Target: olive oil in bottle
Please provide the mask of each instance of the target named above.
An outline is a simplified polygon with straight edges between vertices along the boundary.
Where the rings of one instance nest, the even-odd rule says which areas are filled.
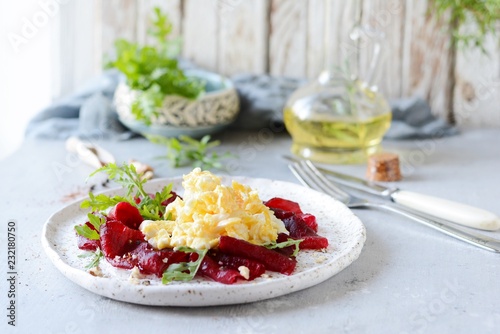
[[[284,118],[286,126],[293,139],[292,151],[294,154],[314,161],[326,163],[358,163],[364,161],[366,157],[376,152],[378,149],[383,136],[390,126],[391,120],[391,113],[387,113],[363,120],[301,120],[295,115],[291,109],[285,109],[284,114]]]
[[[284,119],[285,125],[293,140],[292,151],[297,156],[318,162],[329,163],[358,163],[366,161],[367,157],[378,150],[384,134],[389,129],[392,115],[388,104],[381,94],[367,86],[364,82],[355,80],[351,81],[344,78],[333,78],[329,77],[323,81],[315,82],[298,90],[292,95],[284,109]]]

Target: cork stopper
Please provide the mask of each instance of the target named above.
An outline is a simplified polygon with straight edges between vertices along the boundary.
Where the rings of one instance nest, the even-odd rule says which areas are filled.
[[[377,181],[388,182],[401,180],[402,177],[400,172],[399,159],[398,155],[393,153],[385,152],[377,153],[370,156],[369,155],[366,176],[366,178],[371,181]]]

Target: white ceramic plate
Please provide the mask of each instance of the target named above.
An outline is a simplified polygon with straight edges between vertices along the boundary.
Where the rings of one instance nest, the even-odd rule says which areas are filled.
[[[265,179],[256,179],[241,177],[232,178],[257,190],[262,201],[275,197],[281,197],[296,201],[300,204],[303,211],[315,214],[319,225],[318,234],[328,238],[329,246],[325,252],[315,251],[301,251],[297,257],[298,263],[294,273],[289,276],[267,271],[268,277],[262,277],[249,282],[241,281],[232,285],[226,285],[201,278],[188,282],[174,282],[163,286],[160,279],[150,276],[140,280],[130,278],[130,271],[114,268],[103,259],[100,266],[104,277],[97,277],[90,274],[84,268],[90,259],[77,257],[84,252],[77,248],[77,238],[73,227],[86,221],[87,210],[80,209],[81,200],[71,204],[53,214],[44,225],[42,236],[42,244],[47,254],[55,266],[70,280],[94,293],[117,300],[146,305],[173,306],[199,306],[224,305],[253,302],[283,295],[310,287],[325,281],[345,268],[358,258],[365,240],[365,228],[359,219],[343,204],[324,194],[290,183]],[[172,182],[174,189],[182,195],[181,179],[162,179],[148,182],[146,190],[153,192]],[[123,194],[123,189],[116,189],[105,192],[109,194]],[[225,184],[229,183],[228,179],[224,178]]]

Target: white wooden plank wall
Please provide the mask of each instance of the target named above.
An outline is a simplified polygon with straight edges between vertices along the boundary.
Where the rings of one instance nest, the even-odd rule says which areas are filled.
[[[307,1],[301,0],[296,1],[282,0],[271,0],[270,23],[271,27],[269,37],[269,69],[271,74],[276,75],[281,75],[285,74],[292,77],[304,77],[306,74],[306,51],[307,31],[306,27],[308,7],[307,6]]]
[[[221,74],[230,75],[236,73],[250,73],[261,74],[267,72],[268,46],[269,26],[267,23],[267,19],[269,11],[269,4],[267,0],[255,0],[251,1],[239,0],[226,0],[218,2],[218,9],[217,13],[219,25],[218,70]]]
[[[442,23],[437,21],[428,11],[428,2],[420,0],[408,0],[406,4],[405,24],[403,45],[402,86],[402,96],[408,96],[417,95],[427,99],[436,114],[448,119],[451,106],[451,102],[447,86],[453,82],[453,78],[449,78],[450,68],[450,37]]]
[[[373,1],[363,1],[363,19],[362,24],[370,26],[384,34],[381,40],[382,50],[379,59],[378,71],[375,74],[375,81],[377,82],[381,92],[386,95],[396,97],[401,96],[403,91],[403,73],[402,69],[403,41],[404,35],[406,6],[405,2],[398,0],[373,0]],[[360,55],[361,71],[366,73],[369,68],[373,58],[373,54],[372,50],[376,40],[374,36],[368,41],[371,43],[364,43],[364,47]]]
[[[136,0],[101,0],[101,16],[100,21],[102,40],[101,39],[103,56],[112,54],[114,49],[114,41],[118,38],[123,38],[129,40],[137,40],[137,25],[138,5]]]
[[[456,86],[454,100],[454,113],[457,124],[479,127],[500,127],[500,49],[498,46],[498,35],[495,37],[490,35],[487,39],[486,48],[487,54],[482,53],[478,50],[460,51],[457,55],[457,65],[455,74]]]
[[[182,55],[201,66],[228,75],[246,72],[312,78],[316,77],[325,66],[325,0],[94,0],[87,2],[92,4],[93,21],[94,44],[86,54],[97,65],[101,56],[112,52],[114,40],[119,37],[146,42],[150,16],[155,5],[167,12],[174,25],[174,36],[181,36],[183,43]],[[369,24],[385,33],[384,51],[378,81],[380,89],[390,98],[418,95],[427,99],[433,108],[434,113],[444,118],[455,119],[460,125],[489,126],[500,126],[500,49],[492,36],[487,47],[491,57],[485,56],[476,51],[453,54],[450,49],[450,36],[446,32],[445,26],[428,13],[428,2],[424,0],[360,0],[362,24]],[[354,43],[349,39],[349,33],[354,23],[356,1],[330,0],[330,15],[329,39],[333,46],[330,58],[335,65],[348,57],[363,74],[372,58],[371,46],[362,42]],[[353,57],[352,50],[360,50],[358,58]],[[71,20],[65,17],[60,24],[68,24]],[[67,66],[60,77],[71,71]],[[61,40],[69,41],[71,36],[66,36]],[[77,28],[70,34],[77,36]],[[455,115],[449,115],[453,107]]]

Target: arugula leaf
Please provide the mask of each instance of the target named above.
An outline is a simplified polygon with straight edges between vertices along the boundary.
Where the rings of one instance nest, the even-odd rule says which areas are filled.
[[[93,240],[99,240],[99,238],[100,226],[106,222],[106,219],[102,216],[100,217],[94,214],[91,213],[87,214],[87,215],[89,223],[95,228],[95,230],[91,228],[86,224],[82,225],[77,225],[74,227],[77,233],[82,236],[88,239]]]
[[[100,232],[100,226],[104,224],[106,221],[106,220],[103,216],[99,217],[91,213],[90,212],[87,216],[89,220],[89,223],[95,228],[98,233]]]
[[[80,235],[88,239],[93,240],[99,240],[99,234],[97,231],[93,230],[90,228],[85,224],[83,225],[78,225],[74,226],[75,231]]]
[[[144,185],[147,181],[138,174],[133,164],[128,165],[124,163],[121,167],[113,163],[109,163],[90,174],[90,177],[100,172],[104,172],[108,174],[108,178],[118,183],[127,189],[127,196],[108,196],[104,194],[95,195],[91,192],[88,200],[81,202],[81,208],[91,208],[91,211],[102,212],[111,207],[113,207],[120,202],[127,202],[138,208],[140,213],[145,219],[154,220],[163,220],[164,210],[163,202],[172,196],[171,192],[172,188],[172,184],[165,186],[160,192],[156,192],[155,196],[151,197],[144,189]],[[88,236],[95,237],[95,234],[86,230],[91,228],[79,227],[74,227],[80,235],[87,237]],[[136,204],[135,198],[141,198],[140,202]]]
[[[83,201],[80,206],[82,208],[89,208],[93,211],[103,211],[109,208],[114,206],[120,202],[128,202],[134,205],[130,199],[120,196],[116,196],[110,197],[106,195],[102,194],[94,195],[91,191],[89,194],[89,199]]]
[[[164,146],[167,148],[167,153],[163,158],[170,160],[174,168],[190,165],[190,164],[194,167],[199,167],[203,169],[217,169],[222,170],[224,167],[220,160],[233,156],[231,153],[227,152],[221,155],[216,152],[211,150],[221,144],[219,140],[210,141],[212,136],[206,135],[199,140],[197,140],[188,136],[181,136],[178,138],[167,138],[160,136],[147,135],[147,139],[152,143]]]
[[[295,258],[298,254],[300,250],[299,246],[300,244],[303,240],[301,239],[297,240],[289,238],[288,237],[287,241],[281,242],[280,243],[272,242],[264,244],[263,246],[269,249],[274,249],[279,248],[277,249],[285,248],[291,246],[295,246],[295,249],[291,256]]]
[[[100,262],[104,255],[100,249],[99,248],[94,252],[87,252],[83,254],[78,255],[79,258],[85,258],[92,257],[91,263],[90,261],[85,267],[85,269],[90,269],[98,266]]]
[[[164,212],[164,208],[162,202],[172,197],[171,191],[172,189],[172,184],[169,184],[162,189],[161,192],[157,192],[153,198],[149,197],[149,196],[142,199],[138,206],[138,208],[141,214],[145,219],[154,220],[159,220],[163,219]]]
[[[187,247],[179,247],[176,251],[180,251],[190,253],[196,253],[199,255],[197,261],[184,262],[171,264],[164,272],[162,278],[162,283],[167,284],[173,281],[188,281],[192,280],[195,276],[201,264],[204,257],[208,251],[207,249],[203,250],[197,250]]]
[[[124,163],[123,165],[119,167],[114,163],[109,163],[104,166],[96,170],[90,174],[90,177],[100,172],[104,172],[108,174],[109,179],[113,180],[127,189],[127,193],[126,197],[130,197],[131,194],[135,191],[135,197],[148,197],[148,193],[144,190],[143,186],[148,181],[144,179],[137,173],[135,166],[132,164],[128,165]],[[132,204],[133,198],[130,200],[126,200]],[[104,198],[101,199],[104,201]]]

